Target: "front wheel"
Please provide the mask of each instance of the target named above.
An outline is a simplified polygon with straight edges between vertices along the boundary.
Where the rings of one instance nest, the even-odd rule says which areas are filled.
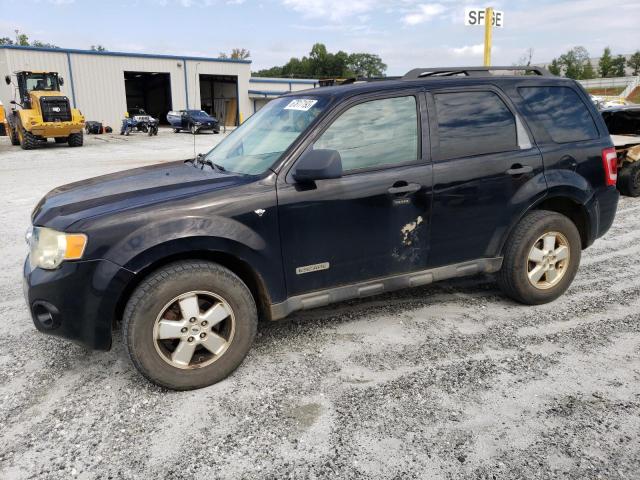
[[[196,135],[198,133],[199,129],[197,126],[193,125],[190,128],[190,130],[191,134]]]
[[[519,302],[531,305],[547,303],[553,301],[565,292],[575,277],[581,259],[581,239],[575,224],[565,216],[552,211],[536,210],[526,215],[515,228],[510,236],[505,249],[503,263],[497,278],[499,285],[505,294]]]
[[[154,272],[137,287],[126,306],[123,323],[123,338],[127,352],[137,369],[149,380],[163,387],[178,390],[186,390],[204,387],[223,380],[241,364],[251,347],[257,329],[257,313],[254,300],[248,288],[235,274],[218,264],[202,261],[184,261],[168,265]]]

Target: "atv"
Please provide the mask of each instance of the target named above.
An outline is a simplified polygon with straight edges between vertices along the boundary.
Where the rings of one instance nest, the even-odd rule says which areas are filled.
[[[123,120],[122,123],[120,134],[127,136],[132,132],[140,132],[147,133],[149,136],[158,135],[158,128],[159,120],[154,118],[148,114],[142,108],[135,108],[128,111]]]

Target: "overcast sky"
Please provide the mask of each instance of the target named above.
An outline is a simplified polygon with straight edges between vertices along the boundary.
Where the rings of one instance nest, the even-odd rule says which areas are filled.
[[[84,48],[99,43],[114,51],[212,56],[235,47],[249,48],[255,70],[285,63],[290,57],[307,55],[314,42],[324,42],[330,51],[366,52],[379,54],[389,67],[387,74],[396,75],[418,66],[476,65],[482,62],[482,27],[464,27],[463,18],[465,6],[486,7],[483,3],[458,0],[444,0],[432,3],[410,0],[130,0],[0,0],[0,36],[13,36],[16,28],[35,39],[70,48]],[[491,5],[505,12],[505,28],[495,30],[493,64],[511,65],[530,47],[534,49],[534,63],[546,62],[575,45],[585,46],[593,56],[598,56],[606,45],[616,53],[630,53],[640,48],[640,0],[532,0],[510,1],[493,1]]]

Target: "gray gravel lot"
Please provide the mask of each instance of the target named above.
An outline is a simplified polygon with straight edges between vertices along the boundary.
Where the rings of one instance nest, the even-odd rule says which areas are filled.
[[[32,207],[47,191],[60,184],[136,166],[188,157],[193,153],[192,136],[162,131],[156,139],[142,135],[89,137],[82,149],[53,145],[26,153],[0,136],[0,190],[2,194],[0,252],[0,479],[260,478],[505,479],[515,478],[640,479],[640,199],[623,199],[612,231],[585,252],[579,274],[567,294],[549,306],[521,307],[502,296],[489,276],[452,281],[298,314],[281,322],[261,325],[254,349],[239,370],[223,383],[194,392],[167,392],[146,382],[129,363],[118,336],[111,352],[93,352],[35,331],[22,298],[21,265],[27,250],[23,239]],[[222,136],[205,134],[195,137],[201,152]]]

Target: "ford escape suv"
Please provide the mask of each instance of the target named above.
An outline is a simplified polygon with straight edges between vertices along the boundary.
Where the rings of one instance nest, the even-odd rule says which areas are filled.
[[[539,68],[522,68],[526,75],[516,75],[513,67],[417,69],[398,79],[294,92],[271,101],[208,153],[193,159],[128,170],[59,187],[46,195],[34,209],[28,237],[30,252],[24,266],[25,295],[35,326],[41,331],[70,339],[93,349],[110,349],[113,329],[121,322],[126,350],[141,373],[155,383],[173,389],[196,389],[222,380],[241,364],[252,343],[259,318],[277,320],[295,311],[465,275],[494,272],[505,295],[526,305],[553,301],[569,287],[578,268],[582,251],[610,228],[617,208],[616,155],[604,122],[582,88],[572,80],[558,78]]]

